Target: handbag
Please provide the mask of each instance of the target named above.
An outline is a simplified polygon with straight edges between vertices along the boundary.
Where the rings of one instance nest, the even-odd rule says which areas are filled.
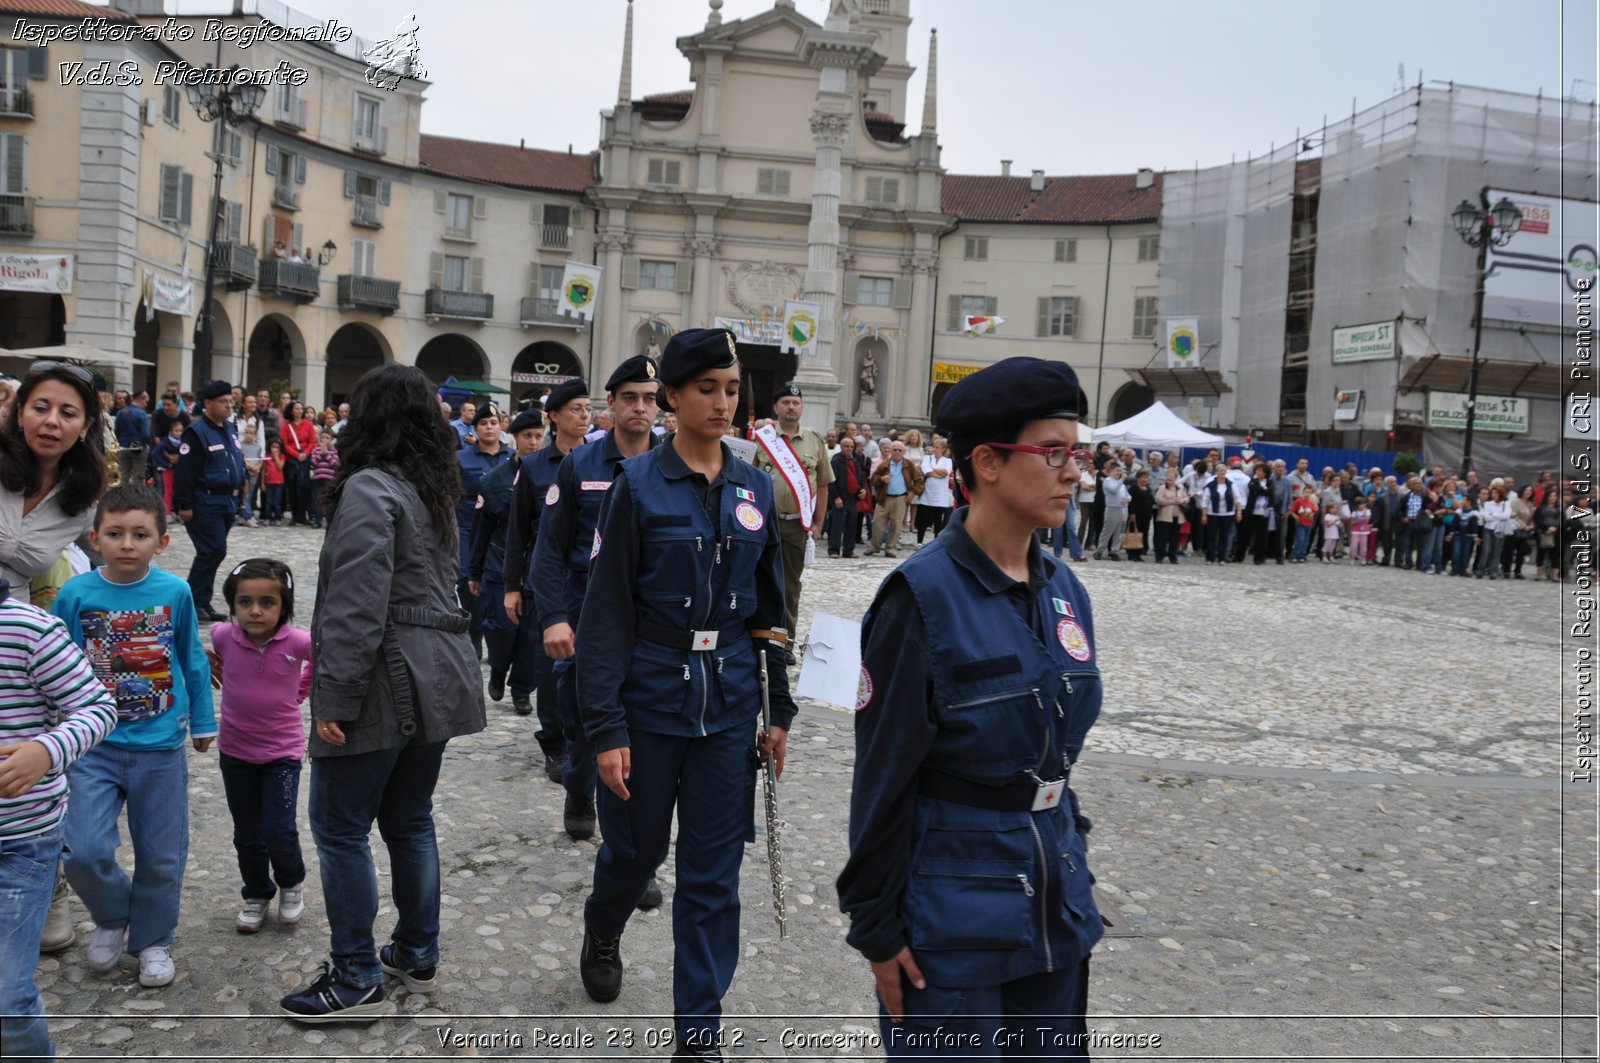
[[[1414,527],[1419,531],[1431,531],[1434,525],[1434,514],[1426,509],[1420,509],[1414,519]]]
[[[1123,536],[1122,545],[1125,550],[1143,550],[1145,547],[1145,537],[1143,533],[1139,531],[1126,531]]]

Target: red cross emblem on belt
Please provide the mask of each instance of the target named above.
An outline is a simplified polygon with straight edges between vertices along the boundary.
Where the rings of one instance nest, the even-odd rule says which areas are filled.
[[[1056,794],[1054,790],[1046,792],[1045,799],[1047,804],[1055,802]]]
[[[703,646],[709,645],[709,638],[703,637],[701,641]]]

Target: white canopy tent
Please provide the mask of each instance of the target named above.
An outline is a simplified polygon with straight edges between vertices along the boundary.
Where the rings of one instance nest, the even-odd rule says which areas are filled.
[[[1162,402],[1158,402],[1127,420],[1093,429],[1094,443],[1108,442],[1114,446],[1130,446],[1141,450],[1150,448],[1221,447],[1224,443],[1223,438],[1206,432],[1191,425],[1176,414]]]

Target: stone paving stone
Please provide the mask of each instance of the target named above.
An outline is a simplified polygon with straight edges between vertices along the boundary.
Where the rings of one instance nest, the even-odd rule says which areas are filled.
[[[1549,1018],[1595,985],[1594,941],[1587,892],[1561,893],[1560,852],[1592,845],[1592,817],[1562,815],[1556,586],[1484,582],[1346,566],[1161,566],[1121,563],[1074,565],[1092,593],[1106,704],[1073,782],[1096,825],[1089,842],[1099,884],[1141,936],[1104,941],[1094,957],[1089,1025],[1103,1037],[1161,1034],[1160,1048],[1097,1047],[1095,1055],[1338,1057],[1553,1055],[1594,1028]],[[665,1056],[658,1031],[671,1028],[670,908],[635,915],[623,939],[625,990],[613,1006],[590,1003],[577,981],[576,960],[596,841],[572,842],[561,829],[561,790],[544,779],[532,719],[515,716],[508,702],[490,705],[488,730],[451,743],[435,799],[441,862],[443,955],[436,992],[416,998],[392,982],[397,1017],[370,1024],[305,1028],[277,1017],[277,997],[314,977],[328,945],[322,892],[308,827],[301,832],[310,871],[306,916],[296,929],[269,923],[253,938],[233,931],[239,885],[215,755],[193,756],[191,846],[170,988],[140,989],[132,957],[106,976],[87,971],[81,953],[92,926],[76,900],[80,944],[39,964],[39,981],[61,1053],[253,1059],[502,1056],[537,1059]],[[724,1008],[731,1057],[874,1058],[875,1006],[867,964],[847,947],[833,883],[844,861],[853,745],[849,711],[807,701],[794,731],[783,793],[791,936],[778,941],[761,839],[748,853],[742,882],[743,956]],[[892,561],[823,559],[807,575],[800,631],[815,610],[859,618]],[[247,556],[280,556],[297,571],[300,619],[309,624],[319,531],[237,528],[223,572]],[[392,923],[385,853],[374,837],[382,894],[378,941]],[[193,553],[180,527],[162,564],[182,576]],[[832,1037],[828,1047],[793,1047],[794,1037]],[[674,873],[671,856],[659,875],[670,902]]]

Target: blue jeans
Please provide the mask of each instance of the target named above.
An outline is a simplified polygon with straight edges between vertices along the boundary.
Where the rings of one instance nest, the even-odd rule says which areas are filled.
[[[247,472],[240,513],[245,520],[253,519],[255,514],[254,501],[260,475],[259,473],[251,474]]]
[[[54,1047],[50,1039],[34,977],[39,958],[40,939],[53,894],[64,835],[62,824],[43,834],[22,839],[0,838],[0,906],[7,914],[0,922],[0,1015],[8,1016],[0,1021],[0,1055],[8,1060],[35,1057],[54,1060]]]
[[[1302,525],[1296,522],[1295,527],[1295,537],[1291,559],[1298,561],[1303,559],[1306,555],[1312,530],[1312,525]]]
[[[1441,572],[1444,568],[1443,543],[1445,527],[1436,521],[1431,530],[1418,533],[1421,543],[1421,550],[1418,568],[1425,571],[1432,567]]]
[[[368,839],[375,819],[390,856],[392,889],[399,920],[391,936],[400,966],[410,970],[436,966],[439,954],[440,870],[431,803],[446,743],[415,744],[361,754],[312,758],[309,819],[320,862],[321,882],[330,928],[330,954],[346,983],[363,989],[379,984],[383,975],[372,933],[378,907],[378,884]]]
[[[1051,548],[1056,558],[1061,558],[1064,544],[1068,548],[1072,559],[1079,559],[1082,555],[1082,546],[1079,539],[1076,520],[1075,503],[1070,501],[1063,525],[1049,530],[1046,545]]]
[[[1473,549],[1475,545],[1475,536],[1466,532],[1458,531],[1453,539],[1453,557],[1452,572],[1460,577],[1468,574]]]
[[[280,887],[289,888],[301,885],[306,876],[297,827],[298,788],[303,762],[297,758],[286,758],[263,763],[248,762],[218,752],[226,799],[234,824],[233,841],[243,882],[241,893],[245,899],[270,900]]]
[[[97,927],[128,929],[126,950],[133,955],[153,946],[171,946],[176,925],[189,841],[188,756],[184,746],[169,750],[128,750],[103,743],[85,754],[69,768],[71,795],[65,826],[65,877],[88,909]],[[134,873],[131,881],[116,861],[118,815],[125,804],[134,858]]]
[[[284,483],[263,485],[263,519],[270,521],[280,520],[283,515]]]

